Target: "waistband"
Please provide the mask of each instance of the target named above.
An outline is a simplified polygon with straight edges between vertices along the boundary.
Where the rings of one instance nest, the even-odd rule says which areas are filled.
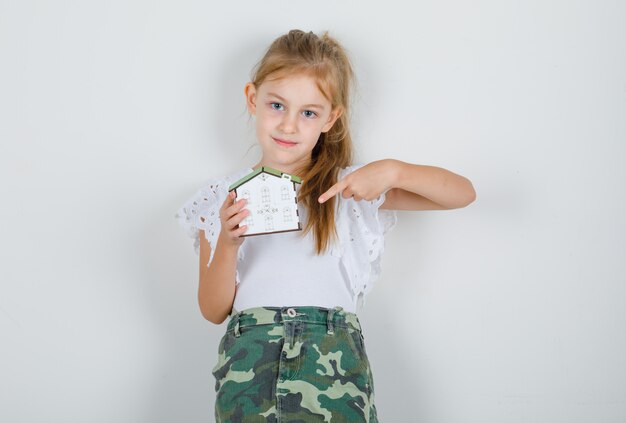
[[[295,306],[291,307],[256,307],[245,309],[239,312],[232,311],[230,317],[226,330],[234,330],[237,337],[239,333],[239,328],[248,326],[268,324],[281,324],[291,321],[298,321],[311,324],[327,325],[328,329],[328,333],[333,333],[333,327],[340,327],[349,328],[361,331],[361,325],[356,314],[345,310],[339,306],[332,308],[328,308],[313,306]]]

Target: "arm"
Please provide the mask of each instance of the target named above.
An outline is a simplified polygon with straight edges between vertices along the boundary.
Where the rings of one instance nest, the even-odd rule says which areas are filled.
[[[200,260],[198,300],[202,315],[208,320],[216,324],[222,323],[231,312],[236,292],[236,271],[238,250],[245,239],[240,237],[247,229],[246,225],[238,226],[241,221],[248,215],[249,211],[243,208],[247,202],[244,200],[234,203],[235,194],[231,192],[227,197],[220,210],[220,216],[221,228],[213,258],[209,266],[207,267],[210,258],[211,248],[203,230],[200,231]]]
[[[212,262],[207,266],[210,257],[211,247],[205,237],[204,231],[200,230],[200,237],[201,241],[200,246],[198,303],[203,317],[213,323],[218,324],[222,323],[230,313],[234,300],[236,288],[235,277],[238,246],[234,248],[221,241],[221,234],[218,240],[217,245]]]
[[[318,202],[323,203],[339,192],[345,198],[353,197],[357,202],[364,199],[369,201],[379,198],[381,194],[385,192],[385,201],[379,208],[397,210],[418,210],[451,209],[465,207],[477,198],[474,189],[470,181],[464,177],[439,167],[412,164],[393,159],[385,159],[369,163],[347,175],[319,197]]]
[[[380,161],[388,167],[388,173],[392,188],[387,192],[385,201],[379,208],[384,209],[407,210],[425,210],[452,209],[465,207],[475,201],[476,194],[472,184],[468,179],[464,177],[439,167],[412,164],[392,159]]]

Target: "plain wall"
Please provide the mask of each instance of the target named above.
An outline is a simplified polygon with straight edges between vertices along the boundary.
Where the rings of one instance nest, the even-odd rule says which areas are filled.
[[[252,68],[272,40],[289,29],[330,30],[352,57],[359,83],[352,124],[360,163],[386,158],[443,167],[471,179],[478,199],[466,209],[398,213],[399,224],[387,238],[381,273],[361,315],[374,381],[380,422],[493,423],[616,423],[626,421],[625,238],[626,182],[626,5],[617,1],[318,1],[212,2],[190,1],[4,1],[0,1],[0,177],[1,213],[0,322],[0,422],[212,422],[215,383],[210,372],[217,359],[217,343],[225,328],[203,320],[197,304],[198,256],[172,215],[207,179],[255,163],[260,156],[245,109],[243,89]]]

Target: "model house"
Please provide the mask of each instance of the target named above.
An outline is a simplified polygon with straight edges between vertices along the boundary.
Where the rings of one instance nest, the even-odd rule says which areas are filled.
[[[245,207],[251,213],[239,224],[248,226],[247,232],[241,236],[246,236],[300,230],[301,226],[297,206],[296,183],[300,184],[302,180],[298,177],[265,166],[256,170],[229,186],[229,192],[234,190],[236,194],[236,201],[244,197],[247,201]]]

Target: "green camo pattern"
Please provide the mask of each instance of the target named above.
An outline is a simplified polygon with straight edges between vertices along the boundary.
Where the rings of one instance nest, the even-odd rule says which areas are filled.
[[[257,307],[244,310],[240,313],[232,311],[226,332],[219,342],[218,360],[212,371],[216,384],[215,418],[217,423],[288,422],[352,422],[378,422],[374,402],[374,390],[373,377],[364,344],[364,339],[357,316],[338,307],[331,309],[309,306],[297,307]]]

